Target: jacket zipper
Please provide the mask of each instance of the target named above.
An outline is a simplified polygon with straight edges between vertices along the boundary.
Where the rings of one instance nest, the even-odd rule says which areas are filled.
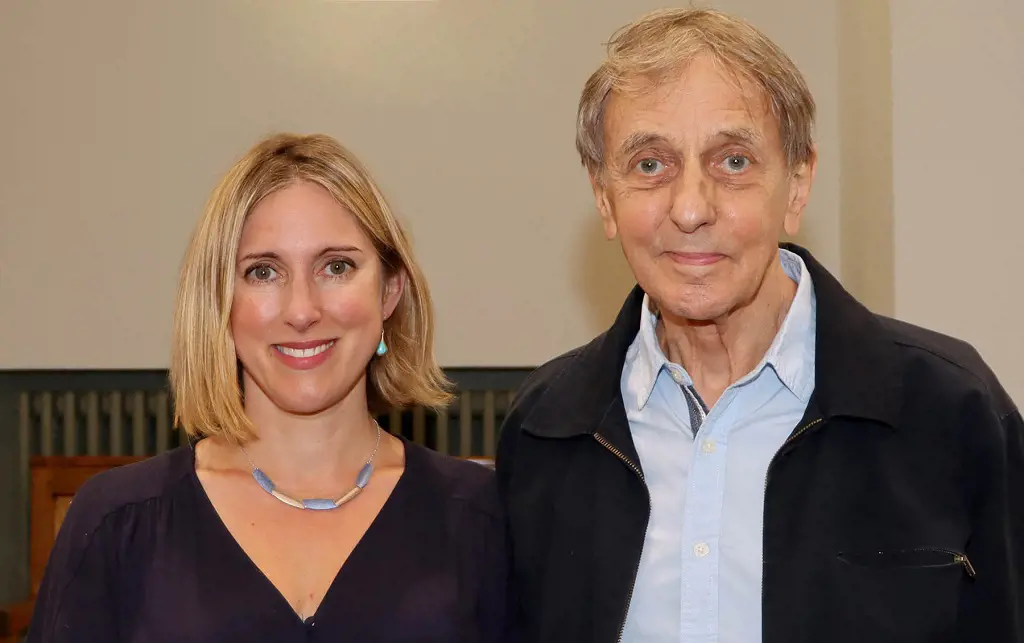
[[[969,577],[973,579],[976,578],[976,571],[972,564],[966,555],[958,552],[946,549],[939,549],[936,551],[941,551],[952,556],[954,564],[958,564],[962,566]]]
[[[966,555],[957,553],[953,553],[954,561],[962,565],[967,573],[972,579],[976,577],[976,571]]]
[[[976,571],[969,559],[965,554],[950,549],[931,547],[918,547],[906,551],[934,553],[941,553],[950,556],[951,561],[950,565],[960,565],[968,576],[972,579],[976,578]],[[849,561],[849,559],[841,552],[838,558]],[[933,567],[936,565],[930,564],[921,564],[920,567]],[[948,563],[942,563],[941,566],[946,566]],[[877,552],[882,555],[885,552]],[[915,567],[913,564],[909,566]]]
[[[798,438],[809,429],[824,421],[824,418],[817,418],[804,425],[795,431],[785,440],[776,453],[771,459],[767,468],[764,485],[764,492],[767,492],[768,481],[772,467],[779,454],[786,447]]]
[[[776,454],[770,461],[766,474],[764,488],[765,497],[767,493],[768,477],[779,453],[787,446],[802,435],[806,431],[823,422],[824,418],[818,418],[809,422],[801,427],[796,431],[785,441]],[[954,551],[944,550],[952,556],[954,563],[962,565],[965,571],[972,579],[976,577],[976,571],[969,559],[966,555]],[[762,605],[764,600],[764,591],[763,570],[761,579],[761,587]],[[763,552],[762,551],[762,571],[763,569],[764,563]]]
[[[647,496],[649,516],[652,510],[649,490],[647,486],[645,477],[639,467],[613,446],[599,433],[595,433],[594,437],[601,445],[631,469],[637,475],[644,487]],[[634,568],[632,580],[626,603],[623,610],[619,633],[617,639],[618,643],[622,642],[626,620],[634,591],[639,565],[639,558]],[[780,447],[779,452],[809,429],[822,422],[824,418],[818,418],[800,427]],[[778,453],[769,461],[768,472],[769,473]],[[974,570],[964,556],[964,561],[968,567],[970,572]],[[768,481],[768,474],[766,474],[764,488],[766,494]],[[764,588],[762,575],[761,591],[763,603]],[[762,555],[762,568],[763,566],[763,553]]]
[[[763,496],[767,498],[767,490],[768,482],[771,470],[779,453],[808,430],[823,422],[824,418],[819,417],[802,426],[795,431],[785,440],[776,453],[770,460],[766,471]],[[762,550],[761,598],[762,606],[764,602],[764,553]],[[762,524],[764,524],[764,515],[762,519]]]
[[[645,478],[640,468],[607,441],[604,437],[595,432],[594,437],[602,446],[614,455],[631,469],[638,477],[644,487],[648,502],[648,517],[652,510],[650,494]],[[640,562],[639,556],[635,565],[630,588],[626,603],[623,609],[621,620],[619,633],[617,639],[618,643],[622,642],[626,620],[634,591]]]

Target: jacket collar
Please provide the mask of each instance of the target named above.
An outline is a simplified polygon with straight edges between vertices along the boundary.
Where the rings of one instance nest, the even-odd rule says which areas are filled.
[[[637,286],[630,293],[611,327],[593,340],[576,351],[570,362],[557,376],[523,420],[523,430],[543,436],[564,437],[594,433],[611,418],[626,417],[621,395],[620,380],[628,348],[639,330],[640,312],[645,293]]]
[[[817,302],[815,384],[812,402],[825,419],[844,416],[877,421],[895,427],[900,410],[901,385],[896,344],[884,334],[879,318],[857,301],[806,249],[786,242],[780,246],[802,257],[811,277]],[[555,438],[591,434],[601,430],[617,434],[629,430],[621,395],[620,380],[627,350],[639,330],[644,293],[637,285],[626,299],[612,327],[579,349],[542,395],[523,421],[523,429],[536,435]],[[627,436],[620,434],[617,444],[631,443]]]

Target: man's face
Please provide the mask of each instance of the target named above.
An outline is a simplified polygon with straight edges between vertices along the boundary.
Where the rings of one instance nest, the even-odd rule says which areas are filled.
[[[678,75],[634,95],[609,95],[604,118],[605,169],[601,177],[591,177],[607,238],[618,237],[636,279],[664,313],[694,321],[713,321],[752,303],[777,253],[781,233],[796,234],[813,179],[814,161],[794,168],[788,166],[776,123],[758,90],[728,73],[708,57],[695,59]]]

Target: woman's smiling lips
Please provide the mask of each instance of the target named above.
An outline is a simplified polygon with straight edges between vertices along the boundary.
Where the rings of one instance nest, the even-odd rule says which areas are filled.
[[[274,352],[285,365],[296,370],[309,370],[315,368],[325,362],[330,355],[337,338],[332,339],[282,343],[273,345]]]

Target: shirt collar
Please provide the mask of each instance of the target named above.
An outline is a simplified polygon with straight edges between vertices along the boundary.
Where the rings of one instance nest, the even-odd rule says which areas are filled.
[[[797,292],[780,329],[762,362],[755,371],[767,364],[771,366],[785,386],[804,403],[808,401],[814,386],[814,376],[816,329],[816,308],[813,284],[809,273],[801,257],[785,249],[780,249],[780,257],[783,268],[789,277],[797,283]]]
[[[771,366],[782,383],[802,402],[807,403],[814,386],[815,322],[816,315],[814,290],[809,273],[801,257],[785,249],[780,249],[779,254],[783,269],[790,278],[797,283],[797,292],[780,329],[762,360],[750,373],[739,380],[734,386],[740,386],[752,379],[766,366]],[[664,370],[672,371],[672,375],[680,385],[692,385],[692,380],[684,368],[668,361],[660,347],[656,334],[657,316],[652,312],[648,295],[644,294],[641,310],[640,329],[626,356],[627,389],[635,398],[637,409],[644,409],[653,392],[658,378]]]
[[[627,390],[635,396],[636,407],[641,410],[645,407],[654,389],[658,377],[664,368],[670,364],[660,347],[656,334],[657,317],[651,312],[649,296],[645,293],[642,300],[640,325],[637,336],[626,355],[627,381]],[[687,377],[684,370],[680,369],[681,373]]]

